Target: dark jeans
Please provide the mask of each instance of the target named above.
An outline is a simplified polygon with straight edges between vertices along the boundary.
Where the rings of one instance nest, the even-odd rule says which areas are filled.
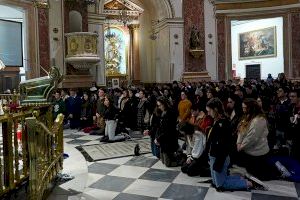
[[[151,148],[152,154],[158,158],[160,158],[160,147],[155,144],[153,139],[151,139]]]

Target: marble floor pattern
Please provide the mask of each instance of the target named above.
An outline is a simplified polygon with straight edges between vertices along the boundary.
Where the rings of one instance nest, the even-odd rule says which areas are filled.
[[[300,184],[282,181],[274,181],[266,182],[270,189],[269,191],[252,190],[251,192],[244,191],[232,192],[218,192],[208,184],[198,182],[209,179],[204,177],[190,177],[180,172],[180,168],[167,168],[157,159],[149,154],[144,155],[137,157],[132,156],[114,159],[92,162],[86,161],[84,157],[75,147],[79,145],[83,145],[100,144],[99,140],[101,136],[91,136],[81,132],[69,130],[64,130],[65,151],[70,157],[64,161],[64,168],[63,173],[67,173],[75,177],[73,180],[63,183],[57,184],[47,200],[108,200],[112,199],[117,200],[153,200],[157,199],[164,200],[171,199],[194,200],[295,200],[300,199]]]

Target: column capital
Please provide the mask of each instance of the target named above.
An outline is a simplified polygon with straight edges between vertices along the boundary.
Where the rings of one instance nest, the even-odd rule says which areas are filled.
[[[129,30],[139,30],[140,26],[140,24],[132,24],[128,25]]]

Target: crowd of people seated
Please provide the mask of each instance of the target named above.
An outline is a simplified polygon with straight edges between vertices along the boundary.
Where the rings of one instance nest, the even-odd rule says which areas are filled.
[[[284,74],[280,74],[277,79],[269,78],[265,81],[245,80],[242,84],[231,81],[186,83],[175,81],[171,84],[157,84],[150,87],[136,86],[130,86],[126,88],[106,89],[102,88],[98,89],[94,88],[90,91],[79,94],[74,90],[69,91],[69,96],[64,90],[56,92],[53,107],[54,118],[59,113],[64,113],[66,117],[65,126],[74,129],[81,129],[89,134],[98,135],[104,135],[100,141],[105,142],[123,141],[133,131],[150,136],[152,153],[157,157],[168,167],[181,165],[182,172],[186,173],[190,176],[211,176],[213,185],[219,190],[241,190],[253,188],[257,183],[236,175],[228,174],[228,169],[237,166],[243,167],[252,175],[262,180],[267,180],[281,178],[294,181],[300,181],[299,169],[300,151],[300,82],[291,82],[286,79]],[[178,139],[185,141],[183,146],[179,146]]]

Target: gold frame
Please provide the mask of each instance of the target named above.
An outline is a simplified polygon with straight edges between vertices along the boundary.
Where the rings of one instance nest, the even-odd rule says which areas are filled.
[[[115,76],[119,76],[121,77],[126,76],[126,78],[129,74],[129,60],[128,51],[130,44],[130,38],[129,41],[127,44],[125,41],[125,62],[126,72],[125,74],[118,72],[111,72],[107,71],[106,66],[106,60],[105,63],[105,76],[108,77]],[[128,30],[128,33],[125,31],[117,25],[112,24],[108,24],[110,25],[105,27],[103,32],[105,38],[105,31],[109,28],[114,28],[120,30],[123,34],[125,37],[128,34],[129,38],[130,37],[130,33]],[[104,55],[105,53],[105,47],[104,49]],[[105,41],[104,42],[105,44]],[[105,61],[105,58],[104,59]]]
[[[270,26],[272,27],[263,28],[241,33],[238,34],[238,59],[241,60],[259,59],[264,58],[277,57],[277,30],[276,26]],[[274,54],[258,56],[242,57],[241,56],[241,35],[243,35],[259,31],[269,30],[267,29],[273,29],[274,39]]]

